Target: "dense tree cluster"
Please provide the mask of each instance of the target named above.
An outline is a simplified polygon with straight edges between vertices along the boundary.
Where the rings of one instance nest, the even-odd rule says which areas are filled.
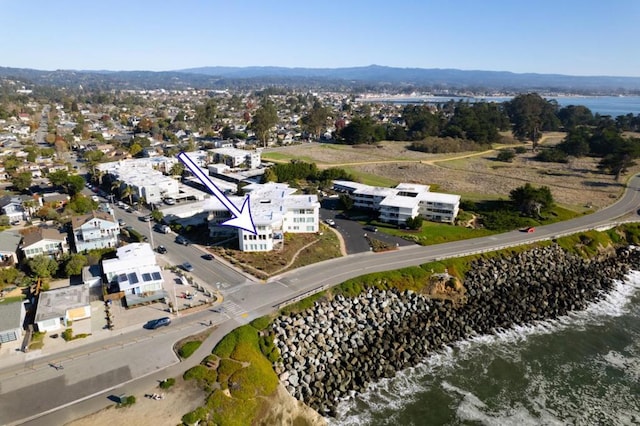
[[[504,103],[505,110],[508,114],[512,124],[512,130],[515,137],[521,140],[531,140],[535,150],[543,131],[549,131],[558,130],[560,125],[560,121],[556,115],[558,108],[557,102],[552,100],[546,100],[536,93],[529,93],[514,97],[511,101]]]
[[[568,162],[570,157],[576,157],[591,156],[600,158],[599,168],[608,173],[612,174],[617,181],[634,163],[636,159],[640,158],[640,138],[626,137],[622,134],[623,128],[619,127],[619,120],[614,121],[608,117],[595,117],[586,122],[573,120],[566,136],[562,142],[555,147],[542,150],[536,158],[541,161],[556,162]],[[586,119],[590,116],[585,113],[580,115]],[[634,122],[630,120],[627,124]]]
[[[355,177],[344,170],[339,168],[331,168],[320,171],[317,167],[315,163],[310,163],[295,160],[284,164],[278,164],[266,170],[263,176],[263,183],[268,182],[294,182],[298,180],[304,180],[314,182],[320,182],[323,187],[331,181],[340,179],[347,180],[355,180]]]

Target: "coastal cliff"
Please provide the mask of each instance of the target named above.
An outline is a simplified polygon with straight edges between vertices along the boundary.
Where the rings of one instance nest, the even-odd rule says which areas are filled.
[[[502,257],[494,257],[473,262],[462,283],[442,277],[443,282],[430,287],[429,295],[408,291],[369,289],[352,298],[337,296],[316,302],[313,307],[291,315],[282,315],[273,320],[271,330],[281,356],[273,368],[290,394],[325,416],[335,416],[337,404],[352,393],[365,390],[368,384],[420,363],[426,356],[448,344],[477,335],[486,334],[518,325],[556,318],[574,310],[584,309],[589,303],[596,301],[612,288],[614,280],[622,280],[630,268],[637,269],[640,264],[639,250],[624,247],[589,260],[567,252],[556,245],[552,245]]]

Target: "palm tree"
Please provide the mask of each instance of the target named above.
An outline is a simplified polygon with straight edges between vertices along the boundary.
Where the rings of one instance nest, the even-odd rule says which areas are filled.
[[[94,168],[92,172],[92,179],[93,179],[95,183],[96,181],[100,187],[102,184],[102,180],[105,174],[105,172],[95,167]]]
[[[112,182],[111,187],[111,193],[118,192],[118,196],[120,196],[120,191],[122,184],[122,182],[118,180]]]
[[[120,195],[121,198],[129,197],[129,205],[132,205],[132,197],[134,193],[134,192],[133,188],[129,185],[126,185],[122,191]]]
[[[137,201],[138,206],[138,210],[142,207],[146,205],[147,203],[145,197],[139,197]]]

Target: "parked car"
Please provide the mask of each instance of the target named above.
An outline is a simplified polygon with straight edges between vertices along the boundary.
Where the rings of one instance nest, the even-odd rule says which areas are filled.
[[[167,225],[160,224],[156,224],[154,227],[154,231],[155,230],[158,232],[164,233],[166,234],[170,232],[171,232],[171,228]]]
[[[147,216],[142,216],[140,219],[145,222],[149,222],[153,220],[152,219],[151,215],[145,215]]]
[[[368,225],[363,227],[364,230],[372,232],[377,232],[378,230],[378,228],[374,226],[370,225]]]
[[[190,244],[190,242],[186,238],[181,235],[178,235],[175,240],[176,243],[180,244],[185,245],[185,246]]]
[[[188,262],[184,262],[181,266],[184,270],[188,272],[192,272],[194,269],[192,265]]]
[[[174,205],[176,202],[177,201],[173,198],[166,198],[163,200],[165,204],[170,205]]]
[[[165,246],[161,245],[159,245],[156,249],[157,252],[161,254],[163,254],[167,253],[167,250]]]
[[[333,219],[327,218],[329,219],[325,219],[325,223],[332,227],[336,225],[335,221]]]
[[[122,219],[118,219],[118,222],[119,226],[124,227],[126,224],[126,222]]]
[[[163,326],[167,326],[171,324],[171,319],[168,317],[162,317],[162,318],[151,320],[150,321],[146,323],[145,328],[150,329],[156,329]]]

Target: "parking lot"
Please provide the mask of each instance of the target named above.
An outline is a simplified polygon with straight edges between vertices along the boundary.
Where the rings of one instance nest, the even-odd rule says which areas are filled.
[[[352,254],[369,251],[370,247],[369,243],[365,237],[368,236],[384,242],[392,246],[405,246],[414,245],[415,243],[404,239],[387,234],[380,230],[374,231],[357,221],[344,218],[341,213],[337,208],[338,199],[324,199],[320,211],[320,219],[325,223],[335,228],[344,238],[347,254]],[[334,222],[332,226],[330,222]]]

